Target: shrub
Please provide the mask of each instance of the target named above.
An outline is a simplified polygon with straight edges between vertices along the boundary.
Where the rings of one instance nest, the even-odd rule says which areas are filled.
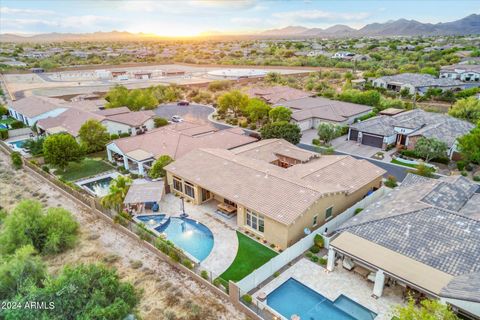
[[[468,175],[469,174],[465,171],[462,171],[461,173],[462,177],[463,175],[464,177]]]
[[[0,116],[6,115],[8,114],[8,110],[5,106],[1,105],[0,106]]]
[[[133,260],[129,262],[131,263],[130,264],[133,269],[138,269],[142,267],[143,266],[143,262],[139,260]]]
[[[315,138],[316,139],[312,139],[312,144],[318,146],[320,146],[320,140]]]
[[[479,182],[480,180],[480,175],[475,175],[474,177],[473,175],[473,180]]]
[[[22,168],[23,164],[21,155],[20,153],[15,151],[16,152],[12,152],[10,156],[11,157],[11,161],[14,168],[18,170],[18,169]]]
[[[155,247],[165,254],[168,255],[170,254],[170,251],[172,247],[167,244],[163,239],[159,238],[158,237],[155,241]]]
[[[317,254],[320,250],[321,249],[317,246],[315,245],[313,246],[309,249],[311,253],[312,252],[313,254]]]
[[[318,262],[319,258],[320,257],[313,255],[315,256],[313,256],[309,259],[313,262]]]
[[[156,128],[162,127],[169,124],[168,120],[164,118],[159,117],[155,117],[157,118],[154,118],[154,124],[155,128]]]
[[[271,248],[275,248],[275,245],[273,244],[270,245]]]
[[[253,299],[252,300],[252,296],[248,294],[246,294],[242,296],[242,300],[248,304],[251,304]]]
[[[220,278],[216,278],[215,280],[214,278],[213,284],[217,287],[219,287],[221,285],[221,281]]]
[[[193,264],[190,260],[186,259],[185,258],[182,262],[182,266],[183,265],[189,269],[191,269],[189,270],[193,269],[194,265]]]
[[[250,124],[249,128],[252,130],[256,130],[257,127],[256,124],[252,123],[253,124]]]
[[[202,270],[200,275],[201,275],[202,278],[206,280],[210,279],[209,278],[209,276],[208,271],[204,270]]]
[[[111,134],[110,136],[110,140],[114,140],[119,139],[119,135],[117,134]]]
[[[469,163],[465,165],[465,170],[470,172],[471,171],[473,170],[473,166]]]
[[[396,176],[390,175],[387,178],[387,179],[384,184],[386,184],[384,185],[390,188],[395,188],[397,185],[397,181],[395,177]]]
[[[46,165],[44,165],[41,167],[44,172],[49,173],[50,171],[49,167]]]
[[[169,256],[172,260],[176,262],[180,262],[181,258],[177,251],[174,249],[172,250],[170,250]]]
[[[322,257],[318,260],[318,261],[320,265],[325,266],[327,263],[327,259],[326,259]]]
[[[6,129],[0,129],[0,139],[3,140],[7,139],[9,137],[8,130]]]
[[[362,208],[356,208],[354,212],[354,215],[356,215],[362,211],[364,209]]]
[[[16,120],[10,123],[10,128],[13,129],[19,129],[24,127],[25,126],[23,122]]]
[[[276,271],[276,273],[275,271],[273,275],[275,278],[278,277],[280,274],[280,272]]]
[[[319,248],[323,248],[324,246],[324,241],[323,237],[319,234],[316,234],[314,238],[314,242],[315,246],[317,246]]]
[[[122,132],[124,133],[120,133],[119,136],[121,138],[125,137],[129,137],[130,135],[130,133],[126,132]]]
[[[306,257],[311,258],[313,256],[312,252],[309,251],[306,253]]]

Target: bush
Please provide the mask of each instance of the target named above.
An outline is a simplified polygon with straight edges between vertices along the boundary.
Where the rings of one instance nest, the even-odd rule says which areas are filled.
[[[252,300],[252,296],[248,294],[246,294],[242,296],[242,300],[248,304],[251,304],[253,299]]]
[[[312,252],[308,251],[305,255],[307,256],[305,257],[311,258],[313,256]]]
[[[318,262],[319,261],[319,257],[314,255],[315,256],[313,256],[309,259],[313,262]]]
[[[475,175],[474,177],[473,175],[473,180],[477,182],[480,182],[480,175]]]
[[[208,271],[204,270],[202,270],[200,275],[201,275],[202,278],[206,280],[210,279],[209,278],[209,274]]]
[[[354,212],[354,215],[356,215],[362,211],[363,211],[363,208],[356,208]]]
[[[24,127],[25,126],[23,122],[16,120],[10,123],[10,128],[13,129],[19,129]]]
[[[315,245],[313,246],[309,249],[311,253],[312,252],[313,254],[317,254],[320,250],[321,249],[317,246]]]
[[[131,262],[130,260],[130,264],[132,268],[133,269],[138,269],[142,267],[143,266],[143,262],[139,260],[132,260]]]
[[[275,271],[273,275],[275,278],[278,277],[280,274],[280,272],[276,271],[276,273]]]
[[[0,129],[0,138],[1,140],[5,140],[9,137],[8,130],[6,129]]]
[[[154,118],[154,124],[155,128],[156,128],[162,127],[169,124],[168,120],[164,118],[159,117],[155,117],[157,118]]]
[[[220,278],[216,278],[215,280],[214,278],[213,284],[217,287],[218,287],[222,284]]]
[[[23,164],[21,155],[20,153],[15,151],[16,152],[12,152],[10,156],[13,167],[17,170],[21,168],[22,168]]]
[[[314,242],[315,246],[319,248],[323,248],[324,246],[324,241],[323,237],[319,234],[316,234],[314,238]]]
[[[249,128],[252,130],[256,130],[257,127],[256,124],[252,123],[253,124],[250,124]]]
[[[119,134],[120,139],[121,138],[128,137],[130,136],[130,133],[127,132],[123,132]]]
[[[320,144],[320,140],[315,138],[316,139],[312,139],[312,144],[318,146],[322,145]]]
[[[395,188],[397,185],[397,181],[395,177],[396,176],[390,175],[387,178],[387,179],[384,184],[386,184],[384,185],[390,188]]]
[[[110,140],[114,140],[119,139],[119,135],[117,134],[111,134],[110,136]]]
[[[327,259],[326,259],[322,257],[318,260],[318,261],[320,265],[325,266],[327,263]]]
[[[43,165],[41,168],[44,172],[49,173],[50,171],[49,167],[47,165]]]
[[[469,174],[465,171],[462,171],[461,174],[461,175],[465,177]]]
[[[172,260],[176,262],[180,262],[181,258],[177,251],[174,249],[172,250],[170,250],[169,256]]]
[[[469,163],[465,165],[465,170],[470,172],[471,171],[473,170],[473,166]]]
[[[1,105],[0,106],[0,116],[6,115],[8,114],[8,110],[5,106]]]
[[[190,260],[186,259],[185,258],[182,262],[182,266],[183,265],[189,269],[191,269],[189,270],[193,269],[194,265],[193,264]]]

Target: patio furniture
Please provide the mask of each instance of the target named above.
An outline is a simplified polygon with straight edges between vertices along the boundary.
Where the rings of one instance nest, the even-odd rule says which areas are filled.
[[[267,296],[265,292],[261,292],[257,295],[257,299],[262,302],[266,300]]]
[[[342,265],[346,270],[351,271],[355,266],[355,265],[352,260],[348,258],[344,258],[342,264]]]
[[[369,270],[365,268],[360,266],[357,266],[352,270],[356,273],[360,275],[364,278],[368,278],[366,277],[368,276],[370,272]]]
[[[217,206],[217,208],[221,211],[222,211],[228,215],[230,215],[236,212],[237,208],[231,205],[224,203],[219,203]]]

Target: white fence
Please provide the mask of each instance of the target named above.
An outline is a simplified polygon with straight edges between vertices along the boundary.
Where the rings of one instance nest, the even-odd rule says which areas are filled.
[[[310,234],[300,240],[259,268],[237,283],[237,286],[244,292],[248,292],[267,279],[277,271],[301,255],[313,245],[315,235],[320,234],[323,236],[326,248],[328,248],[329,243],[329,239],[322,234],[328,229],[329,234],[334,231],[343,223],[354,216],[356,208],[365,208],[379,199],[391,191],[392,190],[385,187],[383,187],[358,202],[354,205],[320,227]]]

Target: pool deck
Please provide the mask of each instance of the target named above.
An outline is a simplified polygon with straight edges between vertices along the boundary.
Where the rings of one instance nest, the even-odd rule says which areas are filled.
[[[185,201],[185,211],[189,216],[189,218],[196,220],[205,225],[210,229],[214,237],[214,245],[210,254],[206,259],[201,262],[201,266],[208,271],[212,272],[214,278],[223,273],[232,263],[236,255],[238,248],[238,240],[236,234],[236,230],[231,222],[211,211],[209,205],[194,205]],[[166,194],[160,205],[160,212],[168,214],[174,217],[179,216],[181,212],[181,199],[171,194]]]
[[[375,320],[391,320],[393,307],[400,304],[404,304],[402,297],[402,292],[399,286],[393,288],[385,287],[382,297],[376,299],[371,297],[373,289],[373,283],[366,280],[359,275],[343,269],[341,265],[337,265],[333,272],[328,272],[321,266],[307,259],[303,258],[296,263],[262,288],[252,295],[256,298],[261,291],[268,294],[277,288],[290,278],[294,278],[332,301],[333,301],[342,294],[378,314]]]

